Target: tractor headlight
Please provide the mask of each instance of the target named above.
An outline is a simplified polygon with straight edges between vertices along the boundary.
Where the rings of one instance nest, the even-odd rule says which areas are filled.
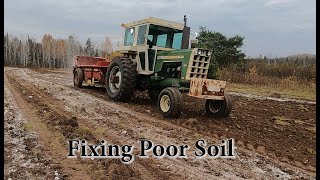
[[[198,52],[199,56],[201,54],[201,50],[199,48]]]
[[[210,51],[209,51],[207,52],[207,56],[209,56],[213,53]]]

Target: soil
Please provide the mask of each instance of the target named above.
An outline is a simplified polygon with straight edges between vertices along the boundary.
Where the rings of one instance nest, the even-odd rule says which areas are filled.
[[[60,69],[51,70],[41,69],[5,68],[5,178],[20,179],[44,179],[57,177],[61,179],[235,179],[272,179],[276,178],[303,179],[315,179],[316,124],[316,104],[302,101],[291,101],[258,97],[231,93],[233,101],[233,110],[228,118],[212,118],[204,114],[204,100],[195,99],[183,94],[183,107],[181,116],[176,119],[166,119],[162,117],[153,101],[148,96],[147,92],[136,92],[129,103],[114,102],[107,97],[104,87],[96,87],[84,86],[80,88],[73,87],[73,77],[72,70]],[[146,138],[158,144],[188,144],[192,147],[188,152],[188,159],[152,158],[141,159],[138,156],[132,164],[126,165],[116,159],[73,159],[67,158],[67,139],[82,138],[94,143],[104,139],[111,143],[122,145],[129,144],[138,147],[137,139]],[[236,159],[196,159],[192,153],[193,144],[199,139],[206,139],[208,144],[219,143],[226,138],[235,138],[237,155]]]

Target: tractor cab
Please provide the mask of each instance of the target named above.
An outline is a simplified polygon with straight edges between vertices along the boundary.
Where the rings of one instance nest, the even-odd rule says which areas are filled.
[[[137,68],[138,74],[142,74],[149,75],[154,73],[155,71],[156,55],[161,51],[168,51],[178,49],[187,49],[189,44],[189,36],[190,28],[185,26],[184,24],[174,22],[152,17],[151,17],[121,25],[125,29],[124,33],[124,37],[123,46],[117,48],[117,51],[128,56],[128,58],[132,59],[137,64]]]

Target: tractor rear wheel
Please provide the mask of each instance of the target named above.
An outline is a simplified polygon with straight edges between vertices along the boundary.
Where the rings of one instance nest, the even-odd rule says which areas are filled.
[[[84,78],[84,74],[82,69],[78,68],[77,67],[74,71],[74,77],[73,82],[74,80],[74,86],[76,87],[80,87],[78,88],[82,87],[82,85]]]
[[[181,112],[182,101],[182,97],[181,93],[178,89],[171,87],[169,87],[162,90],[158,98],[158,107],[162,114],[164,118],[176,118],[180,116]]]
[[[108,68],[106,75],[106,91],[108,96],[113,100],[118,101],[125,102],[129,101],[132,96],[136,86],[136,68],[133,63],[131,59],[124,57],[115,57]]]
[[[230,114],[232,107],[232,101],[231,96],[225,93],[224,95],[225,99],[223,100],[217,100],[207,99],[205,105],[206,114],[211,116],[218,117],[226,117]]]

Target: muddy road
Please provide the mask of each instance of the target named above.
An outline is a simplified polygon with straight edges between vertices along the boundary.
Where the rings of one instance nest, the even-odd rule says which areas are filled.
[[[61,179],[206,179],[241,179],[290,178],[315,179],[316,132],[315,125],[315,118],[316,105],[311,103],[279,101],[238,96],[233,95],[234,105],[230,117],[217,119],[204,116],[204,102],[183,95],[183,108],[181,117],[177,119],[165,119],[160,116],[155,103],[149,99],[146,92],[136,92],[134,98],[128,103],[113,102],[106,95],[103,87],[92,87],[74,88],[72,80],[73,75],[71,70],[36,70],[5,67],[5,135],[6,159],[5,178],[20,178],[24,179],[30,177],[46,178],[57,177]],[[67,145],[66,140],[71,138],[84,138],[89,141],[94,142],[104,139],[115,144],[129,144],[138,147],[137,139],[146,138],[158,144],[188,144],[193,148],[194,143],[199,139],[206,139],[209,144],[220,143],[223,138],[235,138],[237,158],[233,159],[198,159],[194,157],[192,149],[188,151],[188,159],[152,158],[141,159],[137,157],[131,165],[125,165],[115,159],[67,159]],[[30,173],[16,174],[22,169]],[[13,156],[13,151],[20,156]],[[20,144],[25,145],[16,150]]]

